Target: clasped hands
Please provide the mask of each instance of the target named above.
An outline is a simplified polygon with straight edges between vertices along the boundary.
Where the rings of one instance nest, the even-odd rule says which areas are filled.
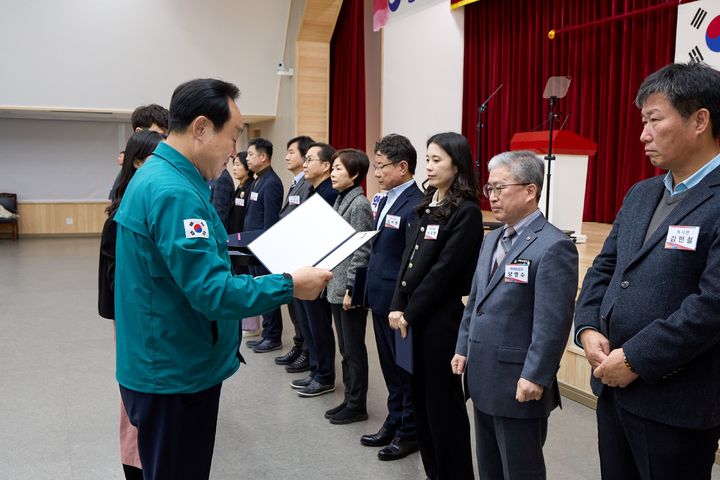
[[[609,341],[604,335],[597,331],[590,329],[586,329],[580,333],[580,341],[583,347],[587,359],[593,369],[593,373],[594,377],[598,378],[602,383],[611,387],[625,387],[637,379],[638,375],[630,370],[625,363],[625,356],[622,348],[615,349],[610,351]]]
[[[393,311],[389,313],[389,323],[390,327],[394,330],[400,329],[401,337],[405,339],[407,335],[408,323],[404,317],[404,312],[400,311]]]

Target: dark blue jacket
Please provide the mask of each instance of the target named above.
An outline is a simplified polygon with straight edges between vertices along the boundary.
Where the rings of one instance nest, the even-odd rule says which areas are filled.
[[[283,186],[281,181],[272,168],[268,169],[260,173],[259,177],[254,180],[252,186],[249,199],[246,200],[247,208],[244,223],[244,231],[262,230],[266,230],[276,223],[279,218],[279,213],[283,199]]]
[[[310,194],[308,197],[316,193],[320,195],[329,205],[333,206],[338,195],[338,192],[332,188],[332,183],[329,177],[319,184],[316,188],[311,186],[310,190]]]
[[[660,176],[635,184],[627,194],[603,248],[586,274],[576,308],[575,323],[576,331],[589,327],[596,329],[609,339],[611,349],[623,348],[628,361],[640,377],[624,388],[614,388],[615,399],[620,407],[638,416],[661,423],[690,429],[706,429],[720,425],[720,311],[720,168],[717,168],[690,190],[645,243],[644,239],[652,217],[665,188]],[[670,225],[700,226],[695,251],[664,248]],[[598,396],[605,387],[597,379],[591,378],[593,392]]]
[[[401,221],[398,229],[386,227],[384,222],[374,240],[368,265],[367,280],[367,301],[369,306],[375,314],[384,316],[388,315],[402,258],[405,248],[409,224],[416,218],[415,207],[423,200],[423,194],[415,183],[403,191],[386,215],[400,216]],[[380,203],[377,210],[378,219],[387,201],[385,197]]]

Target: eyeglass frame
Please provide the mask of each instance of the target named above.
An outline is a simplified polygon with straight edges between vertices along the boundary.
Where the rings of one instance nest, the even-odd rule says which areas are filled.
[[[399,164],[402,160],[395,162],[391,161],[386,163],[379,166],[375,165],[373,167],[374,172],[378,172],[378,171],[382,172],[384,168],[390,165],[395,165]]]
[[[498,197],[502,191],[511,186],[525,186],[533,184],[528,182],[529,183],[498,184],[497,186],[490,183],[486,183],[482,188],[483,194],[486,198],[490,198],[493,192],[497,192]],[[490,192],[487,191],[490,190]]]

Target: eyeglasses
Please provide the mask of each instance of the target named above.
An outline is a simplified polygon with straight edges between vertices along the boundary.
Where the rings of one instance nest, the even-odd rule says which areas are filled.
[[[387,162],[387,163],[375,166],[374,169],[375,172],[381,171],[386,167],[390,165],[394,165],[397,163],[395,162]]]
[[[323,161],[323,160],[317,157],[312,156],[308,155],[309,156],[306,156],[304,161],[303,164],[312,162],[313,161]]]
[[[483,193],[485,197],[489,199],[493,193],[500,195],[502,191],[511,186],[526,186],[531,184],[529,183],[502,184],[494,184],[486,183],[483,187]]]

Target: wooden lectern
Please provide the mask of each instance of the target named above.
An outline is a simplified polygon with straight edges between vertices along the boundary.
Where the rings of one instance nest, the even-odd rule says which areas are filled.
[[[587,238],[582,232],[582,221],[587,175],[588,157],[595,154],[597,146],[594,142],[570,131],[553,131],[552,141],[553,153],[556,157],[553,162],[549,189],[550,193],[550,213],[545,212],[546,198],[548,186],[544,184],[539,205],[546,217],[557,227],[563,230],[572,230],[577,243],[585,243]],[[516,133],[512,138],[510,144],[510,150],[531,150],[544,160],[547,174],[547,162],[544,158],[548,151],[549,131],[544,131]]]

